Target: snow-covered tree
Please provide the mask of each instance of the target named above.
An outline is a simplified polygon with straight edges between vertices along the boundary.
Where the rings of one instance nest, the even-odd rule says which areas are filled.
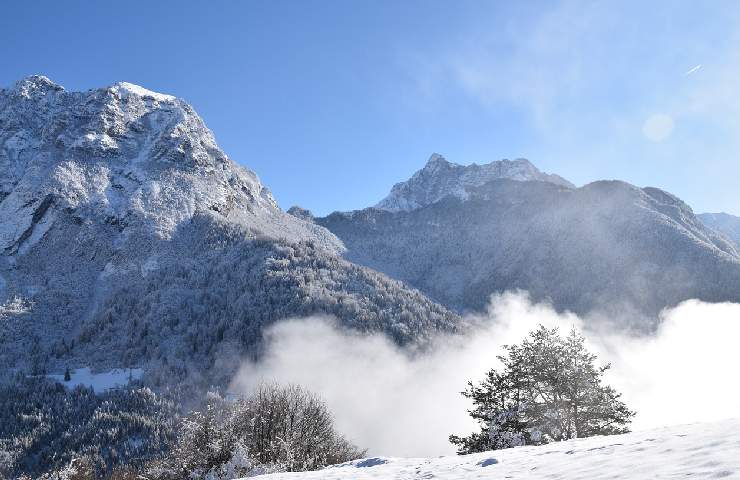
[[[613,388],[602,383],[603,376],[610,365],[596,366],[597,357],[586,349],[584,337],[574,328],[565,338],[555,329],[539,326],[521,344],[505,346],[506,354],[498,357],[502,364],[501,370],[491,369],[484,380],[476,386],[471,381],[463,395],[472,400],[475,407],[469,413],[481,424],[481,431],[466,437],[451,436],[450,441],[458,446],[458,453],[462,454],[525,445],[535,445],[574,438],[625,433],[634,414],[620,399],[620,395]]]
[[[361,457],[365,453],[336,432],[331,414],[326,405],[320,398],[296,385],[283,386],[274,384],[261,385],[250,397],[231,401],[214,394],[210,395],[207,407],[202,411],[194,412],[183,420],[177,440],[169,453],[161,460],[153,463],[148,470],[147,478],[162,480],[189,478],[212,480],[227,480],[273,471],[294,471],[315,470],[331,464],[341,463]]]
[[[26,476],[37,479],[46,474],[51,478],[66,478],[72,475],[91,475],[90,478],[103,478],[117,468],[119,477],[124,467],[136,468],[147,463],[168,449],[174,438],[179,412],[174,397],[164,392],[156,393],[147,388],[136,387],[117,389],[97,394],[90,388],[81,386],[71,389],[49,379],[37,377],[27,378],[19,375],[12,383],[0,383],[0,479]]]

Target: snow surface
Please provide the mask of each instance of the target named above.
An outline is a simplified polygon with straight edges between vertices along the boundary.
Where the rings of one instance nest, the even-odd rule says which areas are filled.
[[[313,472],[272,474],[260,478],[276,480],[295,479],[299,480],[428,479],[492,479],[496,478],[527,479],[566,479],[570,480],[684,478],[740,478],[740,418],[721,422],[675,426],[621,435],[580,439],[542,446],[522,447],[462,456],[449,456],[434,458],[371,458],[359,460]]]
[[[89,367],[86,367],[70,371],[70,381],[64,381],[64,374],[51,374],[46,376],[60,383],[72,390],[79,385],[90,387],[97,393],[101,393],[109,390],[127,385],[132,380],[137,380],[141,378],[143,374],[143,370],[138,368],[126,369],[115,369],[108,371],[97,373],[93,373]]]
[[[150,97],[156,101],[165,102],[171,102],[177,100],[174,96],[163,94],[149,90],[140,86],[126,82],[120,82],[113,85],[112,89],[120,93],[133,95],[141,97]]]

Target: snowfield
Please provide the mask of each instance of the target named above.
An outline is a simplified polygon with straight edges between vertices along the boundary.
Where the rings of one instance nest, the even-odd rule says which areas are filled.
[[[138,368],[118,369],[96,373],[93,373],[89,367],[86,367],[70,371],[70,381],[64,381],[64,374],[50,374],[45,376],[60,383],[69,389],[73,389],[79,385],[92,388],[97,393],[104,392],[113,389],[125,386],[132,380],[138,380],[142,378],[144,371]]]
[[[272,474],[262,478],[276,480],[298,479],[302,480],[423,479],[566,479],[571,480],[584,479],[727,478],[740,478],[740,418],[721,422],[675,426],[620,435],[580,439],[541,446],[523,447],[462,456],[449,456],[434,458],[368,458],[313,472]]]

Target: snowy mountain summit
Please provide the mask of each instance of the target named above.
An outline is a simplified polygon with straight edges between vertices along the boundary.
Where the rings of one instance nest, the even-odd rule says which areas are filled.
[[[377,204],[375,208],[394,212],[399,211],[410,211],[436,202],[447,196],[454,196],[463,200],[467,199],[470,189],[481,186],[493,180],[502,179],[521,181],[542,181],[573,189],[573,184],[558,175],[543,173],[526,159],[506,160],[495,161],[482,165],[473,164],[465,166],[447,161],[443,156],[435,153],[429,159],[426,165],[408,180],[394,185],[389,195]]]
[[[350,260],[385,273],[423,291],[427,296],[459,311],[484,311],[492,294],[518,288],[527,290],[533,298],[585,315],[603,311],[603,318],[620,318],[620,322],[640,328],[652,325],[660,310],[691,298],[713,301],[740,301],[740,252],[726,237],[704,226],[685,202],[668,192],[652,187],[641,188],[621,181],[598,181],[576,188],[560,177],[542,173],[526,160],[500,161],[485,165],[460,166],[434,154],[426,166],[406,181],[395,185],[390,195],[376,206],[347,213],[339,212],[314,220],[339,237],[347,249],[345,256]]]
[[[44,76],[31,76],[0,92],[0,202],[0,219],[14,219],[12,223],[4,222],[0,234],[0,250],[26,248],[41,235],[39,230],[52,223],[57,211],[71,211],[83,222],[100,215],[107,217],[110,223],[148,228],[162,238],[170,236],[181,223],[199,212],[212,211],[226,217],[243,217],[246,212],[254,214],[249,223],[271,223],[260,221],[278,210],[276,202],[254,173],[231,162],[217,146],[213,136],[190,106],[178,98],[153,92],[126,82],[85,92],[69,92]]]

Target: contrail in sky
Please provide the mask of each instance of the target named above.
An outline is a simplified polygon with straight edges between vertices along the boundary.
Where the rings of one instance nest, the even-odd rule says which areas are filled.
[[[700,64],[698,65],[697,65],[686,72],[685,71],[684,76],[687,76],[693,73],[694,73],[700,69],[701,69],[702,65]]]

